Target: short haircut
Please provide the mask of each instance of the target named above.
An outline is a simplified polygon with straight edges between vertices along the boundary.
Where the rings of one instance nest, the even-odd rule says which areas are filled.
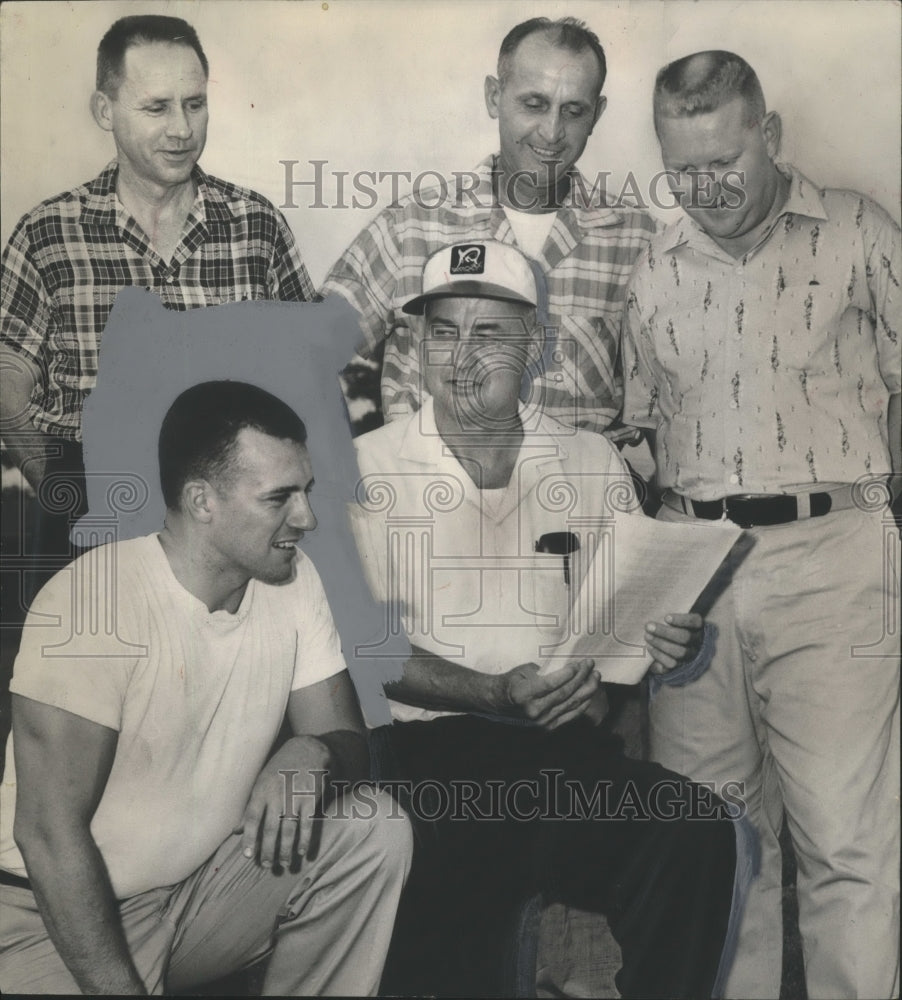
[[[657,74],[654,92],[654,116],[656,128],[661,117],[686,117],[711,112],[737,97],[745,101],[748,111],[747,123],[749,127],[759,123],[766,113],[766,104],[760,82],[753,68],[741,57],[731,52],[720,50],[709,50],[692,54],[668,64]]]
[[[557,47],[580,53],[589,50],[595,55],[599,68],[599,93],[603,86],[607,71],[605,54],[598,36],[587,27],[584,22],[576,18],[567,16],[554,21],[545,17],[532,18],[516,26],[505,36],[500,47],[497,68],[498,79],[503,86],[510,68],[510,62],[521,42],[530,35],[541,32],[549,43]]]
[[[278,439],[287,439],[302,445],[306,444],[307,433],[303,421],[286,403],[260,387],[239,381],[223,380],[197,384],[182,392],[171,405],[163,421],[159,436],[158,451],[161,486],[167,509],[177,510],[185,483],[195,478],[218,482],[228,477],[233,468],[238,434],[243,428],[251,428]]]
[[[161,15],[142,14],[124,17],[116,21],[105,34],[98,47],[97,60],[96,89],[111,97],[115,96],[123,77],[123,64],[127,49],[134,46],[158,42],[186,45],[193,49],[200,60],[205,76],[209,76],[209,65],[195,29],[181,18]]]

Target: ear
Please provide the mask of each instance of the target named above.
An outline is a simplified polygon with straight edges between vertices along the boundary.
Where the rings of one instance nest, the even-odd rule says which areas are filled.
[[[211,502],[214,492],[209,482],[201,479],[187,481],[183,487],[181,497],[181,506],[186,515],[196,522],[205,524],[210,522],[212,515],[212,507]]]
[[[779,152],[782,134],[782,123],[779,114],[774,111],[765,115],[761,122],[761,127],[768,155],[771,160],[775,159]]]
[[[607,100],[606,96],[599,94],[597,99],[593,118],[592,127],[590,130],[590,134],[599,120],[607,106]]]
[[[108,95],[101,91],[95,91],[91,98],[90,105],[92,116],[99,127],[104,130],[110,132],[113,130],[112,116],[112,100]]]
[[[485,80],[484,87],[484,91],[486,107],[490,118],[495,119],[499,118],[499,105],[501,90],[501,85],[499,80],[495,77],[488,75]]]

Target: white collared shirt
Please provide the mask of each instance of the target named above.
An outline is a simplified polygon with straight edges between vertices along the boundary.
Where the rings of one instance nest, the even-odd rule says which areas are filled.
[[[560,640],[571,593],[564,581],[562,556],[535,552],[535,542],[547,532],[572,531],[582,539],[580,558],[589,559],[587,540],[603,518],[620,516],[610,498],[622,508],[625,488],[632,497],[632,486],[617,451],[603,436],[566,427],[528,407],[520,409],[525,435],[508,485],[500,490],[480,491],[438,435],[431,398],[418,412],[356,439],[362,482],[374,501],[367,505],[378,528],[368,533],[370,551],[361,554],[386,583],[379,596],[399,610],[412,643],[482,673],[501,673],[525,662],[540,662],[545,648]],[[401,721],[425,720],[448,714],[391,702],[393,717]]]

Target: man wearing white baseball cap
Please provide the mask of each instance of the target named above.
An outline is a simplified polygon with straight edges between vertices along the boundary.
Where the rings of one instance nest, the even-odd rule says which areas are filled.
[[[423,292],[403,304],[402,309],[406,314],[423,315],[429,302],[442,297],[472,297],[511,302],[535,308],[537,304],[536,282],[528,261],[519,251],[502,244],[464,243],[446,247],[430,257],[423,271]]]
[[[569,558],[580,542],[568,528],[609,515],[612,489],[634,499],[630,479],[614,447],[601,435],[564,426],[545,414],[532,375],[541,360],[543,331],[536,321],[536,284],[530,262],[512,246],[487,241],[455,244],[433,254],[424,267],[421,292],[401,305],[405,313],[425,317],[420,362],[429,396],[419,411],[358,438],[360,517],[370,528],[358,531],[365,565],[376,568],[374,588],[389,605],[391,621],[402,621],[415,651],[398,679],[386,685],[395,723],[373,732],[374,757],[385,779],[395,779],[418,837],[413,872],[397,925],[383,992],[459,996],[505,995],[504,959],[522,902],[536,894],[606,914],[623,956],[617,984],[622,996],[712,996],[729,919],[735,864],[734,830],[723,802],[712,797],[699,809],[705,791],[657,765],[628,760],[606,722],[607,695],[589,658],[543,674],[537,665],[569,600]],[[692,613],[649,624],[647,638],[658,672],[686,673],[701,641],[702,618]]]

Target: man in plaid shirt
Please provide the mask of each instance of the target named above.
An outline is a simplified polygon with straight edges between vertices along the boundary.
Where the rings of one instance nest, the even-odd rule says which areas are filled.
[[[183,309],[245,299],[310,300],[315,293],[284,217],[262,196],[205,174],[197,165],[206,141],[208,63],[194,29],[180,18],[142,14],[121,19],[108,30],[98,49],[97,88],[91,103],[96,124],[113,135],[118,157],[95,180],[42,203],[18,223],[3,254],[0,309],[3,445],[42,500],[41,483],[56,472],[82,491],[81,416],[83,401],[96,382],[100,340],[118,291],[129,285],[155,290],[168,308]],[[39,548],[48,553],[67,547],[68,517],[48,517],[46,508],[39,513]]]
[[[596,35],[572,17],[553,22],[539,17],[516,26],[504,39],[499,54],[498,77],[487,77],[485,91],[488,113],[499,122],[500,153],[483,161],[463,184],[426,192],[388,208],[358,236],[333,267],[321,292],[341,295],[358,309],[367,353],[386,340],[381,384],[383,415],[387,421],[419,409],[423,394],[420,358],[422,331],[418,319],[404,314],[399,305],[418,292],[424,264],[430,255],[446,245],[489,240],[515,245],[535,261],[545,278],[544,294],[548,328],[543,371],[533,382],[533,400],[558,421],[600,432],[609,428],[622,407],[622,386],[618,368],[618,335],[626,285],[633,263],[655,229],[650,216],[636,209],[609,206],[574,168],[604,108],[605,55]]]

